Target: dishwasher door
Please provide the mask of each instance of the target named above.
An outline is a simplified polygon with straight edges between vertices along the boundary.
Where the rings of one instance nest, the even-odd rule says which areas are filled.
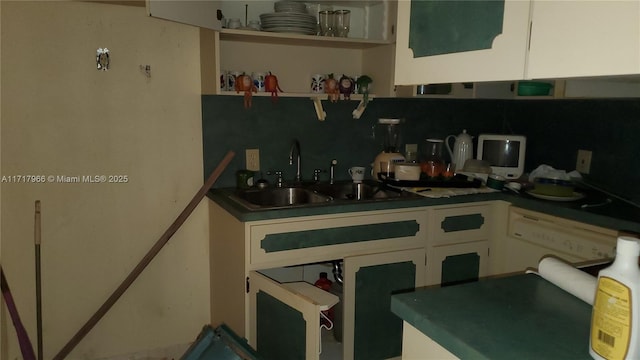
[[[505,246],[508,255],[505,264],[506,272],[521,271],[531,267],[536,269],[541,258],[548,255],[554,255],[571,263],[575,263],[584,261],[611,258],[615,255],[615,246],[618,233],[612,230],[531,211],[512,207],[510,210],[507,242]]]

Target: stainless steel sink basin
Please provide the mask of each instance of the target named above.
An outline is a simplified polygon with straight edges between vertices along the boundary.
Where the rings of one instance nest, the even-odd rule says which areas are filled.
[[[271,208],[286,207],[298,205],[304,205],[320,203],[325,203],[333,199],[329,196],[315,192],[309,189],[298,187],[284,187],[282,188],[252,189],[239,192],[233,196],[247,207],[254,208]]]
[[[411,197],[420,198],[420,196],[406,192],[399,192],[384,188],[381,183],[374,181],[366,181],[362,183],[362,195],[360,199],[355,197],[354,185],[352,181],[341,181],[333,184],[325,183],[299,184],[294,187],[290,187],[258,189],[251,189],[238,191],[229,197],[249,210],[263,210],[305,206],[354,202],[381,201]]]
[[[350,181],[346,182],[339,182],[334,184],[322,183],[310,186],[309,188],[320,193],[330,196],[337,200],[353,200],[356,198],[355,193],[355,188],[353,182]],[[396,198],[401,197],[403,193],[388,190],[382,188],[382,184],[378,182],[365,182],[362,183],[362,195],[361,200],[383,199]]]

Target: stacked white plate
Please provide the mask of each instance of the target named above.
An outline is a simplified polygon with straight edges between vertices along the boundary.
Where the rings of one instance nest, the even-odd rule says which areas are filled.
[[[264,31],[284,33],[292,33],[314,35],[317,33],[317,18],[313,15],[308,15],[305,3],[292,1],[279,1],[274,3],[275,12],[271,13],[261,14],[260,17],[262,29]]]
[[[290,1],[279,1],[274,3],[274,10],[277,12],[287,12],[306,13],[306,4],[302,2]]]

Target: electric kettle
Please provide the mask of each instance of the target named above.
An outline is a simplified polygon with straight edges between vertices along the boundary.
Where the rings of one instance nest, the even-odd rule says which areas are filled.
[[[445,142],[447,149],[451,157],[452,164],[455,164],[455,171],[460,171],[464,166],[466,160],[473,158],[473,146],[472,137],[466,133],[466,129],[463,129],[462,133],[457,136],[452,135],[446,136]],[[454,139],[453,151],[450,146],[450,138]]]

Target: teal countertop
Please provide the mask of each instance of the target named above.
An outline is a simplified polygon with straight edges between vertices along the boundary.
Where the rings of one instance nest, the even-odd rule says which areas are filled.
[[[581,209],[579,205],[597,203],[602,201],[603,197],[599,194],[588,196],[583,200],[571,202],[557,202],[537,199],[525,194],[517,195],[508,192],[464,195],[445,198],[410,197],[379,201],[341,201],[333,203],[272,210],[249,210],[229,197],[234,193],[235,188],[210,189],[207,196],[241,221],[254,221],[304,216],[334,214],[349,212],[433,206],[491,201],[499,200],[508,202],[515,206],[522,208],[610,229],[631,231],[640,233],[640,209],[616,200],[606,206]]]
[[[472,283],[446,287],[432,287],[419,289],[414,292],[392,295],[391,311],[459,358],[468,359],[591,359],[588,350],[591,306],[533,273],[507,277],[487,279]]]

